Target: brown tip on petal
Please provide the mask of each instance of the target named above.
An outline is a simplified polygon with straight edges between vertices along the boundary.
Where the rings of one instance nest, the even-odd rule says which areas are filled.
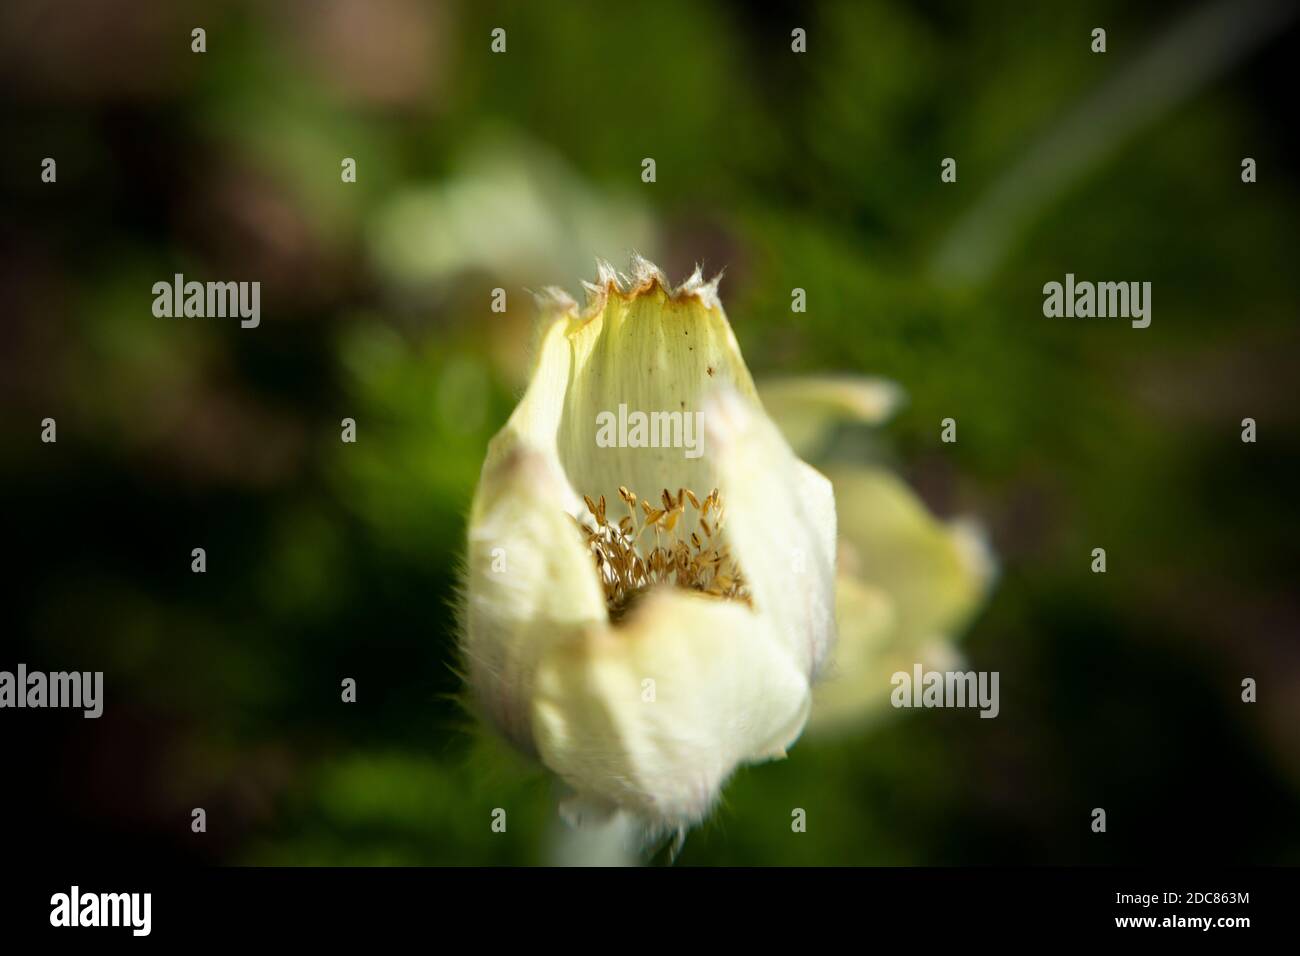
[[[583,281],[582,285],[588,296],[581,318],[587,319],[599,312],[604,306],[609,295],[614,294],[629,300],[661,288],[670,301],[677,302],[694,299],[708,309],[721,309],[721,304],[717,289],[722,273],[707,281],[703,277],[702,269],[698,264],[692,274],[678,286],[674,287],[657,265],[634,250],[630,255],[629,273],[617,271],[607,260],[596,258],[597,275],[595,283]]]
[[[608,260],[597,258],[597,286],[605,291],[611,289],[622,291],[623,287],[619,273]]]
[[[633,287],[632,291],[651,287],[656,283],[666,291],[671,293],[671,286],[663,272],[654,263],[634,251],[632,251],[630,264]]]

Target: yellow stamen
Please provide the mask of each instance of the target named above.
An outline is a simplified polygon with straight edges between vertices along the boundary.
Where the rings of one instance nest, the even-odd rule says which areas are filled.
[[[584,501],[593,521],[577,522],[593,555],[612,619],[617,620],[641,594],[657,584],[668,584],[726,600],[736,600],[752,606],[750,594],[740,569],[722,539],[723,511],[722,498],[715,487],[703,502],[689,489],[679,489],[675,496],[664,488],[660,497],[663,509],[656,508],[622,485],[617,489],[630,514],[616,522],[606,520],[604,496],[595,502],[587,495]],[[689,521],[677,526],[688,504],[699,514],[699,525],[705,533],[704,539],[689,529]],[[646,554],[637,544],[644,529],[653,528],[655,543]],[[637,504],[644,510],[644,523],[638,518]],[[703,519],[710,511],[714,512],[712,524]],[[661,531],[668,538],[661,544]]]

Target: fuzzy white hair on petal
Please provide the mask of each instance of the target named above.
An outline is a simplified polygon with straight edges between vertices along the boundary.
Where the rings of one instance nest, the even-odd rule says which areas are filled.
[[[539,309],[544,312],[551,311],[559,311],[564,312],[577,310],[577,304],[567,291],[560,287],[551,285],[544,287],[540,290],[532,291],[533,298]]]

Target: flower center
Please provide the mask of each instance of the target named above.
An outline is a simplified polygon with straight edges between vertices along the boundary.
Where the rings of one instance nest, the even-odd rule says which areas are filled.
[[[679,489],[676,496],[664,488],[657,506],[642,498],[638,503],[637,495],[621,485],[618,492],[630,513],[616,521],[606,514],[606,501],[603,495],[596,501],[584,496],[591,520],[578,522],[596,564],[612,620],[617,620],[652,586],[665,583],[722,599],[736,600],[752,606],[749,590],[737,563],[731,556],[721,534],[725,513],[722,499],[716,487],[702,502],[690,489]],[[689,505],[698,530],[687,531],[692,522],[682,520]]]

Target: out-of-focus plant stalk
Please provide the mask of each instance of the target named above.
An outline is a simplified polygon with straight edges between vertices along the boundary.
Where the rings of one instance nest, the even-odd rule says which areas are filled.
[[[947,286],[978,285],[997,268],[1017,238],[1048,205],[1138,131],[1171,111],[1283,28],[1300,12],[1300,5],[1290,0],[1219,0],[1195,10],[1157,40],[1143,55],[1111,78],[1040,139],[964,215],[942,241],[929,266],[932,279]]]

